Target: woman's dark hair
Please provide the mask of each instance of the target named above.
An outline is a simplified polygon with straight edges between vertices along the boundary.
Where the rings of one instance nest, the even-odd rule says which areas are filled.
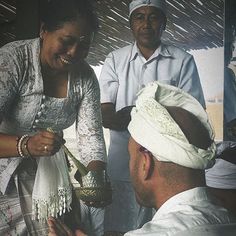
[[[41,3],[41,22],[44,23],[44,29],[49,31],[53,31],[59,28],[66,22],[68,22],[73,21],[78,19],[78,17],[83,17],[87,19],[93,31],[97,31],[99,27],[98,20],[97,16],[95,12],[92,4],[90,0],[42,0]]]

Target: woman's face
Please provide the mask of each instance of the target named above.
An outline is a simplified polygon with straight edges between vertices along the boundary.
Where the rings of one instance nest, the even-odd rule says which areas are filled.
[[[62,27],[54,31],[41,30],[41,35],[42,41],[41,52],[40,57],[42,66],[43,68],[58,71],[66,71],[70,69],[73,65],[86,58],[88,54],[89,49],[93,34],[91,30],[90,26],[84,18],[79,18],[79,21],[73,21],[64,23]]]

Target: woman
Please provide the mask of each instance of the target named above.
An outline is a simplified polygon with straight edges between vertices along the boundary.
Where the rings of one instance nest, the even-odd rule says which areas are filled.
[[[96,77],[92,69],[85,61],[94,32],[98,29],[97,19],[90,5],[87,0],[50,0],[43,12],[40,38],[13,42],[6,45],[0,49],[0,193],[0,235],[16,235],[47,235],[48,231],[46,220],[49,216],[57,217],[64,214],[70,207],[72,197],[71,188],[64,152],[61,147],[64,142],[61,135],[62,131],[76,122],[77,141],[81,162],[91,170],[98,170],[105,169],[105,148],[101,123],[99,88]],[[54,132],[48,131],[49,127]]]

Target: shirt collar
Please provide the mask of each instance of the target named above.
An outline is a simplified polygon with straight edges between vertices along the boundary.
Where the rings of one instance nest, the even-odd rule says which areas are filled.
[[[173,57],[173,56],[169,51],[165,44],[161,43],[159,47],[157,48],[153,54],[147,61],[149,61],[153,59],[158,57],[160,55],[164,57]],[[137,48],[137,44],[136,41],[133,45],[131,55],[130,61],[135,60],[139,54],[142,58],[143,57],[138,47]]]
[[[182,204],[187,205],[190,203],[192,203],[198,201],[198,202],[203,201],[209,200],[210,197],[207,191],[207,187],[197,187],[189,190],[187,190],[176,195],[167,200],[157,211],[152,220],[157,219],[167,214],[175,209],[177,205],[181,205]]]

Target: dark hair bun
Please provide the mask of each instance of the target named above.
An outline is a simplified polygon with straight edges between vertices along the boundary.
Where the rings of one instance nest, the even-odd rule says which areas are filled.
[[[41,20],[44,24],[45,29],[49,31],[51,31],[55,30],[59,28],[66,22],[72,21],[77,19],[79,17],[78,16],[86,18],[90,24],[93,31],[97,31],[99,27],[97,15],[96,16],[92,2],[89,0],[45,0],[41,2]]]

